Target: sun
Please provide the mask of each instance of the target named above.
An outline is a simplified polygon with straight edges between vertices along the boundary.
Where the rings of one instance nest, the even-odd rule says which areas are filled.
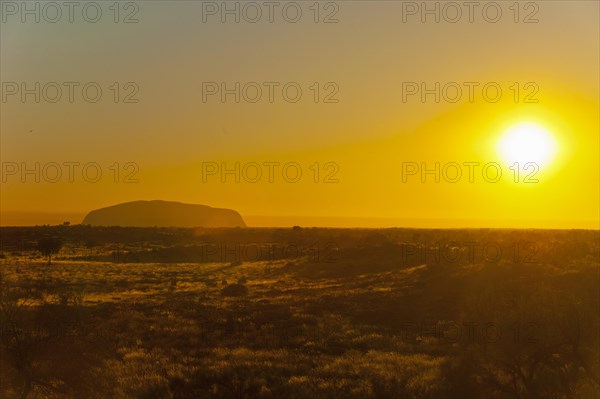
[[[508,128],[501,137],[497,144],[497,151],[503,161],[510,165],[517,163],[522,166],[528,163],[534,163],[540,168],[548,165],[555,158],[557,150],[557,145],[553,136],[549,130],[542,125],[532,122],[522,122]]]

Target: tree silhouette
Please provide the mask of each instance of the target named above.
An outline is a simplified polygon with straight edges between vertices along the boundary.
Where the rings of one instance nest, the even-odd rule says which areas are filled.
[[[51,262],[52,255],[56,254],[60,250],[62,246],[62,242],[55,238],[49,237],[39,239],[38,244],[38,249],[41,254],[48,259],[48,266]]]

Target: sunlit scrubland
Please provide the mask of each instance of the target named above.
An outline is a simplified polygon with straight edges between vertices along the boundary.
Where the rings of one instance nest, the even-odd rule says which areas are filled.
[[[0,396],[4,398],[469,398],[597,398],[599,393],[600,355],[597,331],[600,327],[598,231],[425,230],[261,229],[139,229],[62,227],[2,228],[1,341]],[[36,249],[37,239],[50,236],[60,239],[64,245],[49,265]],[[229,252],[215,252],[219,244],[228,244]],[[498,260],[493,250],[500,248],[503,254]]]

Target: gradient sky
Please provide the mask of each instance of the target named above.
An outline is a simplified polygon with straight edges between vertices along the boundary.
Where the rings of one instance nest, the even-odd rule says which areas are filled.
[[[132,200],[163,199],[237,209],[251,225],[289,225],[458,227],[463,226],[599,228],[599,3],[595,1],[538,1],[537,23],[515,23],[509,2],[500,2],[504,14],[498,23],[485,22],[479,10],[470,24],[466,15],[457,23],[421,21],[418,14],[403,22],[403,1],[338,1],[337,24],[314,23],[310,2],[301,2],[304,17],[296,24],[286,23],[276,11],[274,23],[221,22],[216,16],[203,23],[202,1],[139,1],[136,24],[113,23],[107,2],[100,2],[106,15],[96,24],[85,22],[76,11],[74,23],[20,22],[19,17],[3,14],[0,36],[0,74],[2,83],[97,82],[103,89],[103,99],[93,105],[76,97],[75,102],[21,102],[17,94],[1,102],[1,162],[33,163],[96,162],[104,169],[101,181],[89,184],[76,172],[73,183],[64,178],[58,183],[22,181],[18,175],[4,176],[0,193],[2,224],[58,223],[67,217],[74,223],[88,210]],[[496,155],[495,144],[507,128],[524,121],[534,121],[549,130],[559,146],[556,159],[537,174],[538,184],[513,183],[508,166]],[[221,103],[217,97],[202,101],[202,82],[299,82],[304,96],[298,103],[286,103],[277,91],[274,103]],[[457,183],[422,181],[416,176],[403,183],[402,163],[497,162],[505,168],[501,181],[487,183],[478,174],[473,184],[465,177]],[[402,82],[461,82],[498,83],[504,92],[498,103],[485,102],[477,88],[474,102],[434,102],[431,95],[424,104],[415,96],[403,102]],[[276,173],[274,182],[221,181],[219,177],[202,178],[202,163],[296,162],[302,166],[303,179],[291,184]],[[138,103],[113,103],[110,84],[133,82],[139,87]],[[339,103],[313,103],[309,85],[335,82]],[[539,90],[536,103],[515,102],[510,88],[517,81],[521,87],[533,81]],[[137,183],[122,183],[127,162],[138,164]],[[336,183],[322,183],[328,161],[337,164]],[[311,166],[320,163],[320,182],[314,184]],[[122,169],[116,184],[110,167],[117,161]],[[521,9],[520,20],[532,11]]]

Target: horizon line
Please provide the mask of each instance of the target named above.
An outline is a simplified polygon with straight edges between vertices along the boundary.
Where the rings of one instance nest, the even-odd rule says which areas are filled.
[[[558,230],[600,230],[600,221],[586,220],[515,220],[493,219],[480,220],[460,218],[411,218],[372,216],[303,216],[281,215],[241,215],[246,224],[245,228],[290,228],[296,226],[307,228],[354,228],[375,229],[396,228],[431,229],[540,229]],[[0,227],[16,227],[57,226],[62,225],[66,222],[73,226],[80,225],[87,212],[15,211],[1,211],[0,216]],[[192,227],[183,227],[171,226],[175,228],[194,228]],[[124,227],[136,227],[134,226],[120,226]]]

